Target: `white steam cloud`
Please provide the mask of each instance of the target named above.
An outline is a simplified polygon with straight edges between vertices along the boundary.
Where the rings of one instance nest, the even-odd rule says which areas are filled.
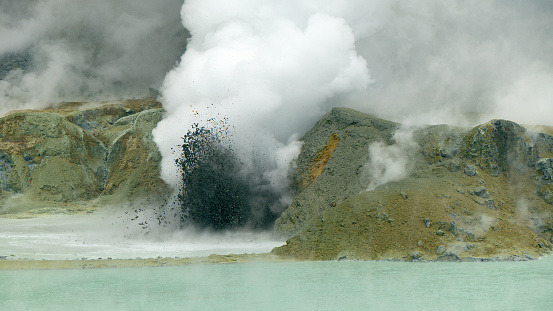
[[[163,1],[145,0],[136,1],[130,0],[111,1],[107,0],[1,0],[0,5],[0,115],[12,109],[39,107],[58,101],[101,100],[124,97],[142,97],[148,95],[150,87],[159,88],[167,71],[171,69],[185,49],[187,33],[182,28],[178,12],[183,0],[167,0]]]
[[[359,52],[367,61],[375,82],[368,89],[348,98],[352,107],[386,118],[403,122],[407,119],[414,123],[443,123],[472,125],[494,118],[506,118],[520,123],[541,124],[553,124],[550,116],[553,112],[553,95],[551,86],[553,81],[553,55],[547,51],[553,50],[553,41],[549,39],[553,34],[553,2],[547,1],[433,1],[387,1],[387,7],[365,17],[368,21],[378,16],[379,22],[373,27],[373,31],[356,37],[356,45]]]
[[[207,119],[225,119],[232,127],[231,139],[233,147],[248,168],[261,167],[265,170],[264,176],[278,189],[287,184],[286,174],[275,174],[279,170],[286,172],[291,162],[298,154],[300,145],[296,140],[298,135],[306,131],[327,108],[327,100],[338,94],[364,89],[371,81],[365,60],[359,56],[355,48],[355,36],[347,21],[338,15],[338,10],[316,1],[228,1],[223,6],[219,0],[187,0],[182,9],[184,25],[190,32],[191,39],[178,67],[168,74],[162,87],[163,101],[167,114],[154,131],[154,137],[163,155],[163,178],[175,186],[174,159],[172,148],[183,141],[175,133],[185,134],[195,121],[208,127]]]
[[[377,187],[386,183],[400,180],[407,177],[413,165],[410,155],[416,152],[419,147],[417,143],[413,140],[413,130],[408,128],[400,128],[394,135],[395,144],[387,145],[382,142],[374,142],[369,147],[369,162],[365,168],[366,172],[369,176],[370,182],[367,191],[373,190]]]

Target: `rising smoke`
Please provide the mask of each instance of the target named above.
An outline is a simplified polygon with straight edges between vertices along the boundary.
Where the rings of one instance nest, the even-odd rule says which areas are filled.
[[[375,82],[369,88],[350,97],[352,106],[387,119],[417,123],[442,123],[472,125],[494,118],[505,118],[521,123],[553,124],[549,117],[553,112],[553,95],[551,85],[553,81],[553,57],[550,52],[553,47],[553,41],[546,39],[553,34],[553,3],[548,1],[470,1],[389,1],[385,9],[365,17],[369,19],[377,14],[379,21],[370,32],[360,33],[356,38],[356,45],[359,52],[367,61]]]
[[[358,55],[355,49],[355,38],[351,28],[344,19],[336,14],[331,14],[326,6],[315,1],[255,1],[235,1],[227,6],[213,1],[186,1],[182,10],[184,25],[191,33],[191,39],[178,67],[168,74],[162,88],[164,106],[169,115],[159,123],[153,134],[164,158],[164,178],[171,184],[179,184],[174,181],[172,147],[180,142],[166,133],[185,133],[196,121],[203,125],[214,117],[225,116],[233,126],[230,144],[241,163],[241,175],[250,176],[251,190],[266,185],[283,192],[272,201],[258,207],[264,210],[268,204],[277,214],[287,206],[290,195],[287,190],[288,181],[286,174],[274,174],[275,170],[287,172],[299,150],[297,135],[305,131],[324,111],[324,103],[336,94],[364,89],[370,81],[366,61]]]
[[[400,121],[409,118],[432,123],[473,123],[500,117],[523,123],[550,124],[553,76],[552,3],[544,0],[438,1],[415,2],[402,0],[352,1],[281,1],[277,2],[245,0],[221,1],[187,1],[183,7],[183,0],[95,1],[73,0],[1,0],[0,8],[0,112],[15,108],[40,106],[52,101],[145,96],[149,87],[157,88],[184,50],[188,33],[181,23],[180,7],[185,27],[195,32],[194,47],[182,61],[204,60],[193,67],[207,69],[194,81],[203,94],[212,90],[212,97],[231,98],[223,84],[225,75],[237,76],[236,85],[242,76],[255,75],[259,81],[250,81],[250,94],[237,94],[243,98],[267,95],[263,87],[254,93],[255,85],[275,85],[292,93],[297,81],[304,81],[304,94],[318,94],[318,105],[295,109],[290,115],[280,106],[277,133],[282,141],[289,131],[302,132],[332,105],[345,105],[389,119]],[[352,61],[349,69],[370,70],[372,83],[368,83],[366,73],[354,81],[341,81],[356,84],[349,87],[328,84],[326,68],[332,68],[331,63],[344,69],[349,65],[339,50],[348,46],[364,65]],[[175,70],[168,75],[165,85],[167,93],[178,81]],[[265,97],[263,107],[271,109],[278,105],[278,99]],[[248,66],[234,66],[255,55],[259,61]],[[168,110],[175,110],[174,95],[166,93]],[[350,33],[343,36],[335,23],[341,23]],[[190,64],[177,67],[191,73]],[[286,70],[297,79],[284,78]]]
[[[418,151],[419,146],[413,139],[413,132],[411,128],[404,127],[397,130],[394,134],[394,144],[388,145],[380,141],[375,142],[371,144],[368,149],[369,153],[369,162],[366,166],[366,172],[371,181],[367,188],[368,191],[372,190],[381,185],[389,182],[401,180],[408,175],[412,167],[410,155]]]
[[[82,0],[1,0],[0,5],[0,114],[12,109],[27,107],[42,107],[52,102],[88,100],[102,100],[125,97],[147,97],[150,87],[159,88],[167,71],[171,69],[185,49],[187,34],[180,24],[179,10],[183,0],[167,0],[163,1],[145,0],[138,1],[126,0],[117,1],[101,0],[90,1]]]

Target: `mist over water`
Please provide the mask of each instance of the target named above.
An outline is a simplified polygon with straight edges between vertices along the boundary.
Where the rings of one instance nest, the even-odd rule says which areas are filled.
[[[119,210],[106,209],[90,215],[45,215],[27,219],[18,219],[0,218],[1,231],[0,236],[0,260],[29,259],[44,260],[91,259],[124,259],[170,257],[195,257],[217,254],[265,253],[276,247],[282,245],[283,241],[276,240],[267,232],[251,232],[244,230],[224,231],[215,233],[207,231],[202,232],[189,228],[176,229],[172,227],[162,226],[152,221],[152,215],[147,211],[142,212],[137,219],[130,218],[129,213]]]

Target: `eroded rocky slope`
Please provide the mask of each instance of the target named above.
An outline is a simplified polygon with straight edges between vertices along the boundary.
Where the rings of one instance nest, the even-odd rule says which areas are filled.
[[[366,260],[456,260],[521,259],[536,258],[551,251],[553,238],[553,144],[552,129],[547,127],[527,127],[505,120],[494,120],[470,129],[440,125],[410,128],[345,108],[334,108],[302,138],[303,146],[290,177],[296,194],[292,203],[276,222],[274,228],[276,235],[288,238],[286,245],[273,250],[274,254],[309,260],[359,259]],[[21,214],[77,212],[144,198],[163,198],[169,194],[169,188],[159,177],[160,153],[152,140],[151,131],[161,119],[163,111],[158,101],[143,99],[94,104],[66,103],[42,110],[12,112],[0,119],[0,214]]]
[[[163,196],[168,191],[167,187],[159,177],[159,163],[161,156],[151,136],[151,131],[161,119],[163,111],[158,101],[144,99],[120,101],[111,103],[64,103],[44,110],[22,111],[14,111],[0,119],[0,213],[41,212],[68,210],[84,210],[98,204],[98,200],[106,203],[111,201],[117,203],[146,196]]]
[[[385,121],[344,108],[335,108],[301,139],[305,142],[292,177],[297,194],[292,204],[276,222],[275,233],[289,238],[286,245],[274,250],[276,254],[291,256],[301,259],[330,260],[344,259],[453,260],[523,259],[534,258],[549,252],[553,241],[552,173],[553,137],[547,134],[529,130],[513,122],[502,120],[494,120],[471,129],[459,128],[442,125],[406,129],[397,124]],[[405,174],[394,175],[386,170],[399,170]],[[392,163],[403,163],[399,168]],[[386,162],[386,156],[394,161]]]

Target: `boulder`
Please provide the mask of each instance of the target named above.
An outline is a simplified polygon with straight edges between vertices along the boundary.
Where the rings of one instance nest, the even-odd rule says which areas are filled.
[[[477,171],[475,166],[471,165],[467,165],[464,170],[464,173],[468,176],[475,176],[477,175]]]
[[[480,197],[485,199],[489,198],[489,194],[484,186],[479,186],[473,190],[474,194]]]
[[[540,181],[545,184],[549,184],[553,182],[553,159],[549,158],[542,158],[537,161],[536,166],[536,170],[538,171],[538,175],[541,176]]]

